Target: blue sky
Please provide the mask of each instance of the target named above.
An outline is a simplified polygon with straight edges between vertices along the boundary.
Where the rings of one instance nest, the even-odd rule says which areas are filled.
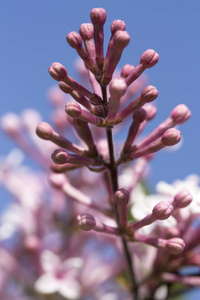
[[[165,119],[177,104],[184,103],[192,110],[192,118],[180,127],[183,139],[183,146],[179,151],[170,153],[163,151],[157,154],[152,164],[152,176],[150,180],[153,185],[161,179],[170,182],[177,178],[183,178],[191,173],[200,173],[200,165],[198,156],[200,152],[200,144],[198,135],[200,102],[199,95],[200,43],[199,39],[200,25],[199,21],[200,13],[200,5],[197,0],[192,2],[184,1],[154,1],[135,1],[131,0],[117,1],[94,1],[38,0],[1,1],[0,35],[1,43],[0,51],[1,55],[0,90],[1,108],[0,115],[2,116],[5,112],[12,111],[19,113],[25,108],[32,107],[40,110],[47,121],[50,109],[46,100],[46,93],[49,87],[55,83],[48,73],[48,68],[52,62],[57,61],[65,65],[71,76],[75,76],[73,62],[77,56],[76,52],[66,43],[66,34],[73,30],[78,31],[81,23],[90,21],[90,10],[94,7],[104,7],[107,11],[107,21],[105,25],[106,35],[105,46],[108,41],[110,34],[110,25],[112,20],[120,18],[126,22],[128,31],[131,37],[131,41],[125,51],[119,66],[121,67],[126,63],[136,65],[144,51],[149,48],[155,49],[160,54],[160,61],[156,66],[146,72],[150,78],[150,83],[159,90],[159,96],[156,101],[158,112],[157,116],[150,126],[149,131]],[[13,144],[0,133],[1,145],[0,154],[6,154]]]
[[[171,111],[177,104],[184,103],[189,107],[192,113],[191,119],[180,127],[183,138],[182,148],[176,152],[169,152],[163,151],[159,153],[151,164],[152,168],[150,182],[153,186],[160,180],[171,182],[177,178],[182,179],[192,173],[200,174],[200,162],[199,157],[200,149],[199,124],[200,98],[199,94],[200,44],[199,36],[200,28],[200,1],[195,1],[125,0],[121,1],[111,0],[106,1],[86,0],[73,1],[61,0],[10,0],[1,2],[0,33],[1,44],[0,49],[1,59],[0,80],[1,84],[0,93],[1,105],[0,116],[9,111],[13,111],[19,113],[25,108],[31,107],[39,110],[48,121],[50,109],[46,100],[46,93],[49,87],[55,83],[48,73],[48,68],[52,62],[57,61],[65,65],[70,75],[75,76],[72,62],[76,59],[77,53],[66,43],[66,34],[73,30],[78,31],[81,23],[90,22],[90,10],[95,7],[104,7],[107,11],[105,44],[107,44],[110,34],[110,24],[115,19],[125,20],[131,40],[125,51],[119,66],[121,67],[127,63],[137,65],[141,55],[147,48],[154,48],[160,54],[160,62],[146,73],[150,78],[150,83],[159,90],[159,96],[156,101],[158,109],[157,116],[149,128],[153,128],[169,116]],[[4,155],[15,145],[0,132],[0,155]]]

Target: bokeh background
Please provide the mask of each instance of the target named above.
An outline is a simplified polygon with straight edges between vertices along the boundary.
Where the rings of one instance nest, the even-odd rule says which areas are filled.
[[[62,63],[67,69],[70,76],[75,78],[74,62],[77,57],[76,51],[71,48],[66,41],[66,34],[72,31],[78,31],[81,23],[90,22],[90,10],[95,7],[104,7],[107,11],[107,21],[105,25],[105,47],[110,37],[110,24],[115,19],[125,20],[131,39],[130,43],[124,52],[119,67],[127,63],[137,65],[141,55],[146,49],[151,48],[157,51],[160,56],[160,62],[153,68],[146,71],[150,84],[155,85],[159,92],[159,97],[155,100],[158,108],[158,113],[155,119],[148,128],[149,132],[161,122],[167,118],[173,108],[180,103],[186,104],[190,109],[192,113],[191,119],[180,127],[183,139],[181,149],[172,152],[162,151],[157,154],[151,165],[151,175],[149,179],[149,185],[153,190],[156,183],[162,179],[170,183],[178,178],[183,179],[190,174],[200,174],[200,164],[199,155],[200,151],[199,124],[200,98],[199,94],[200,84],[199,80],[200,60],[200,41],[199,37],[200,27],[200,2],[196,0],[189,1],[131,0],[118,1],[114,0],[103,1],[91,0],[76,0],[72,1],[64,0],[9,0],[0,2],[0,116],[10,111],[20,113],[26,108],[33,108],[39,110],[45,121],[49,120],[50,108],[46,98],[47,90],[56,82],[48,75],[48,68],[54,60]],[[14,144],[0,131],[0,156],[5,155],[13,148]],[[1,199],[0,206],[4,206],[8,198],[4,190],[0,187]],[[198,289],[188,296],[187,299],[197,299],[200,289]]]

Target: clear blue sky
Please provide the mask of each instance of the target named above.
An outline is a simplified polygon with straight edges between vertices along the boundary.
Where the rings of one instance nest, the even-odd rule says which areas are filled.
[[[1,47],[0,45],[1,60],[0,83],[1,81],[0,96],[1,106],[0,115],[8,111],[20,112],[26,107],[31,107],[41,110],[45,120],[48,120],[49,108],[45,98],[47,89],[55,83],[49,75],[47,71],[52,62],[57,61],[65,65],[70,75],[74,77],[73,62],[77,56],[76,52],[68,45],[65,38],[67,33],[73,30],[78,31],[81,23],[90,21],[89,14],[92,7],[105,7],[108,16],[105,28],[108,33],[106,37],[107,43],[110,33],[110,24],[112,20],[120,18],[126,22],[128,31],[132,40],[124,52],[120,67],[126,63],[137,64],[143,51],[149,48],[155,49],[160,54],[160,62],[146,73],[150,76],[150,83],[156,86],[159,91],[159,96],[156,101],[158,109],[158,114],[151,126],[153,128],[168,116],[171,110],[179,103],[185,103],[193,113],[191,119],[180,127],[184,142],[182,147],[178,152],[167,153],[163,151],[158,154],[152,164],[152,181],[153,185],[160,179],[171,181],[177,178],[183,178],[191,173],[200,174],[200,168],[199,155],[200,151],[199,132],[199,124],[200,98],[199,94],[200,44],[199,36],[200,28],[200,5],[198,1],[162,1],[158,0],[150,1],[146,0],[140,1],[132,0],[116,1],[112,0],[104,1],[88,0],[84,1],[50,0],[12,0],[1,2],[0,33]],[[0,132],[1,147],[0,154],[5,154],[12,145]]]
[[[163,151],[158,154],[152,164],[152,175],[151,182],[153,186],[161,179],[170,182],[177,178],[182,179],[192,173],[200,174],[200,161],[199,157],[200,149],[199,126],[200,98],[199,94],[200,84],[199,72],[200,68],[200,41],[199,37],[200,27],[200,2],[196,1],[126,0],[121,1],[111,0],[106,1],[86,0],[73,1],[61,0],[8,0],[1,1],[0,8],[1,12],[0,21],[0,52],[1,56],[0,81],[0,116],[9,111],[20,113],[24,108],[31,107],[40,110],[46,120],[48,120],[49,109],[45,96],[47,90],[54,82],[48,73],[48,68],[52,62],[57,61],[65,65],[70,75],[74,77],[73,62],[77,56],[76,52],[68,45],[65,38],[70,31],[78,31],[81,23],[90,22],[90,10],[95,7],[104,7],[107,11],[107,21],[105,27],[107,32],[105,45],[108,41],[111,22],[115,19],[121,19],[126,22],[128,31],[132,40],[124,52],[120,67],[127,63],[136,65],[144,51],[149,48],[155,49],[160,54],[160,62],[146,73],[150,76],[150,83],[159,90],[159,96],[157,100],[158,114],[151,126],[153,128],[167,117],[171,111],[177,104],[184,103],[189,107],[192,113],[191,119],[180,127],[183,138],[183,146],[179,151],[170,153]],[[12,148],[13,144],[0,132],[0,155],[5,154]]]

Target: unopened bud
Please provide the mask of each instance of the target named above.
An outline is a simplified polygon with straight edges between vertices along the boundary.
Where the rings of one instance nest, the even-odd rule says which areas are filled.
[[[91,10],[90,16],[91,20],[94,25],[102,25],[106,22],[107,14],[105,9],[101,8],[95,8]]]
[[[67,114],[75,118],[78,118],[81,114],[81,108],[79,104],[75,102],[68,102],[65,107],[65,110]]]
[[[111,30],[112,36],[114,35],[116,31],[120,30],[125,31],[126,27],[126,25],[124,21],[117,19],[119,20],[114,20],[111,25]]]
[[[174,128],[169,128],[171,129],[166,130],[162,136],[162,143],[166,146],[172,146],[178,143],[179,141],[180,143],[181,137],[181,132],[178,130]]]
[[[94,31],[93,26],[91,23],[84,23],[82,24],[81,25],[79,31],[80,34],[83,40],[91,40],[89,39],[93,38]]]
[[[181,105],[176,106],[172,111],[170,116],[173,120],[175,124],[181,124],[185,122],[190,118],[191,114],[191,113],[187,106],[183,104],[179,104]]]
[[[159,60],[159,56],[158,53],[151,49],[149,49],[145,51],[142,55],[140,61],[140,63],[145,65],[146,68],[150,68],[154,66],[158,61]]]
[[[115,79],[111,81],[109,88],[110,93],[111,97],[115,98],[119,98],[118,99],[122,97],[125,93],[127,88],[126,82],[122,79]]]
[[[39,124],[38,125],[36,129],[36,134],[41,138],[45,140],[50,140],[52,135],[53,130],[51,126],[47,123],[46,122],[42,122]]]
[[[96,223],[95,218],[91,215],[86,213],[84,214],[78,215],[77,218],[78,224],[81,229],[85,231],[89,231],[93,229],[95,227]]]
[[[49,68],[49,72],[53,79],[55,79],[57,81],[61,81],[66,78],[67,74],[67,71],[63,65],[57,62],[54,62]]]
[[[144,102],[150,102],[154,100],[158,97],[158,93],[157,89],[153,86],[150,85],[146,87],[146,89],[145,87],[141,93],[141,97],[146,101]]]
[[[131,72],[135,67],[133,65],[127,64],[124,66],[123,67],[121,71],[121,77],[126,78]]]
[[[128,190],[123,189],[123,188],[120,189],[115,192],[115,201],[117,205],[122,206],[127,205],[129,201],[129,194]]]
[[[82,47],[82,39],[81,37],[77,32],[73,31],[69,33],[69,35],[68,33],[66,37],[67,41],[72,48],[76,49]]]
[[[171,215],[173,211],[173,207],[169,202],[165,201],[162,201],[160,202],[156,205],[154,207],[152,211],[154,217],[159,220],[163,220],[167,219]]]
[[[167,251],[171,253],[172,254],[181,254],[179,253],[183,252],[185,245],[184,241],[180,238],[173,238],[169,239],[166,243],[166,247]]]
[[[189,205],[192,201],[192,196],[188,190],[184,189],[182,190],[175,195],[174,199],[173,204],[175,208],[183,208]]]
[[[53,161],[57,164],[63,164],[69,162],[70,158],[68,153],[65,151],[61,149],[57,149],[52,153],[51,157]]]

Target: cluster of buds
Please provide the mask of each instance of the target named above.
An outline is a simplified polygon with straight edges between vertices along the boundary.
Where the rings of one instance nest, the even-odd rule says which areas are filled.
[[[155,128],[152,132],[142,139],[137,139],[156,114],[156,107],[151,103],[159,96],[156,87],[150,85],[144,88],[144,78],[142,74],[145,70],[157,64],[159,56],[154,50],[148,49],[143,53],[137,66],[127,64],[122,68],[119,77],[115,71],[123,52],[130,40],[124,21],[120,20],[113,21],[111,25],[111,34],[106,53],[104,56],[104,25],[107,16],[104,8],[96,8],[91,11],[90,17],[92,23],[85,23],[80,26],[79,33],[73,31],[67,35],[67,43],[76,50],[82,61],[79,65],[84,78],[87,76],[91,84],[91,89],[84,86],[69,76],[65,67],[56,61],[49,68],[49,72],[53,79],[59,82],[59,89],[76,101],[65,101],[65,112],[59,114],[63,103],[58,96],[54,97],[54,104],[58,113],[54,117],[54,128],[46,122],[41,122],[37,125],[36,132],[41,139],[45,140],[44,144],[37,143],[37,152],[33,151],[29,144],[22,136],[20,125],[21,120],[12,115],[5,117],[2,123],[4,129],[22,148],[47,169],[50,164],[51,171],[49,181],[52,187],[66,199],[72,216],[70,220],[86,233],[86,243],[93,232],[101,233],[99,238],[103,245],[110,240],[123,258],[120,263],[112,264],[108,269],[104,268],[109,275],[105,276],[105,280],[119,276],[126,270],[128,274],[127,291],[110,293],[116,299],[160,299],[159,290],[168,288],[165,297],[171,293],[171,285],[178,282],[184,286],[198,286],[200,282],[200,277],[191,275],[181,276],[180,269],[185,266],[200,266],[200,258],[196,250],[199,246],[198,240],[199,228],[190,228],[200,213],[182,214],[184,210],[192,204],[192,197],[190,189],[180,189],[163,200],[161,196],[155,197],[156,201],[151,209],[145,211],[144,216],[140,217],[139,200],[145,202],[137,188],[143,180],[145,176],[147,165],[157,151],[169,146],[173,146],[181,141],[181,133],[175,127],[188,120],[191,114],[189,109],[183,104],[176,106],[167,119]],[[93,300],[97,296],[93,288],[92,293],[84,280],[76,274],[76,278],[71,281],[77,289],[76,293],[67,294],[66,289],[62,286],[60,290],[56,282],[56,288],[62,296],[71,299],[78,297],[82,299],[89,295]],[[120,136],[119,130],[127,130],[122,126],[126,121],[130,123],[125,140],[117,156],[113,140],[113,129]],[[36,290],[42,293],[51,294],[50,288],[42,289],[42,284],[49,278],[46,274],[35,282]],[[64,136],[65,128],[70,137],[72,128],[76,134],[72,141]],[[83,263],[76,256],[74,267],[80,269]],[[45,158],[43,146],[50,153],[52,148],[51,157]],[[131,164],[131,176],[127,179],[128,173],[127,163]],[[173,220],[171,227],[165,225],[168,220]],[[190,232],[194,233],[195,239],[189,238]],[[148,265],[144,266],[142,262],[148,260]],[[65,226],[72,226],[70,221]]]

